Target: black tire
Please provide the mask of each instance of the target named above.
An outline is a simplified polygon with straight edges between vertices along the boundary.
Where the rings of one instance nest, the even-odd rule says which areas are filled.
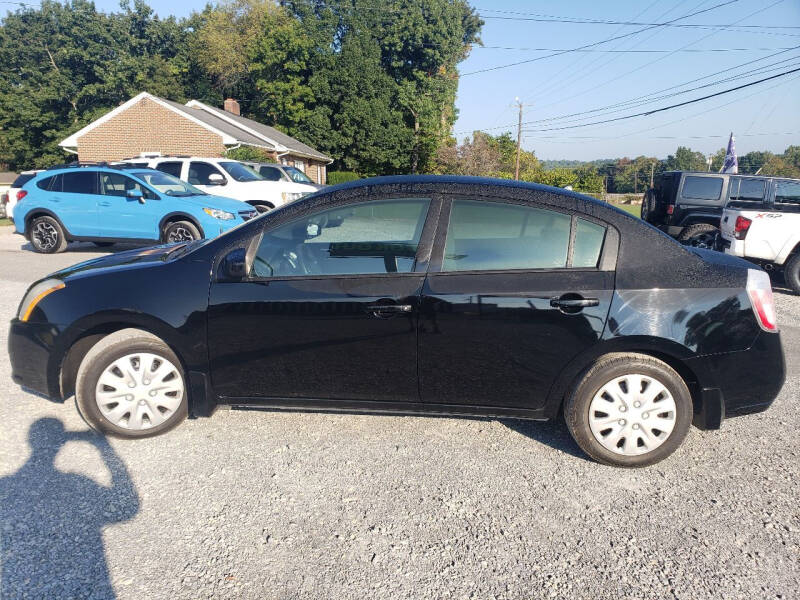
[[[162,243],[171,243],[198,240],[202,238],[200,231],[194,224],[188,221],[177,221],[166,224],[162,232]]]
[[[704,223],[698,223],[684,228],[679,237],[678,240],[685,245],[696,247],[714,249],[717,236],[719,232],[718,228],[712,225]]]
[[[795,293],[800,293],[800,254],[796,254],[787,261],[784,266],[784,277],[786,285],[790,287]]]
[[[97,241],[92,243],[94,244],[94,245],[101,248],[105,248],[114,245],[114,242],[107,242]]]
[[[690,392],[681,376],[667,364],[648,355],[632,353],[614,353],[600,358],[585,371],[564,405],[564,416],[571,434],[583,451],[593,459],[604,464],[621,467],[642,467],[651,465],[665,459],[677,449],[685,438],[693,417],[693,406]],[[661,383],[673,398],[675,405],[675,411],[673,429],[662,443],[650,451],[631,456],[612,451],[603,446],[592,431],[590,424],[590,406],[595,395],[608,383],[619,377],[640,373]],[[634,437],[638,434],[630,433]]]
[[[262,214],[273,210],[274,206],[269,203],[263,202],[250,202],[251,206],[252,206],[257,210],[258,214]]]
[[[180,360],[170,348],[158,337],[145,331],[131,328],[118,331],[103,338],[88,351],[78,370],[75,387],[76,405],[82,417],[94,429],[116,437],[135,439],[154,436],[166,432],[181,423],[188,416],[188,401],[186,377]],[[179,403],[172,413],[163,423],[142,429],[132,429],[120,426],[103,415],[96,401],[96,389],[100,378],[106,369],[116,361],[129,355],[142,352],[155,355],[172,363],[178,371],[182,385],[182,392],[173,396],[176,400],[180,398]],[[133,399],[130,405],[135,411],[137,402],[148,401],[145,397],[138,399],[133,394],[129,394]],[[153,411],[152,404],[149,409]]]
[[[648,189],[644,194],[642,199],[642,203],[640,211],[640,218],[645,221],[649,221],[648,220],[649,215],[653,214],[655,209],[655,195],[654,190]]]
[[[30,223],[29,228],[30,233],[29,237],[32,247],[36,252],[48,254],[64,252],[68,244],[64,230],[58,221],[52,217],[45,215],[33,219]]]

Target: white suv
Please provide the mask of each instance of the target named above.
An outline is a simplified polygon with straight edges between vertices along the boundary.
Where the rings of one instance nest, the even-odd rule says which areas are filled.
[[[259,212],[264,212],[294,201],[316,190],[293,182],[279,181],[269,181],[251,168],[240,162],[231,159],[216,157],[158,156],[146,154],[136,158],[124,159],[122,162],[142,167],[149,167],[172,175],[208,193],[243,201],[256,207]]]
[[[783,269],[786,284],[800,293],[800,180],[753,177],[739,179],[735,186],[731,188],[721,221],[721,248],[726,253],[745,258],[762,265],[766,270]]]

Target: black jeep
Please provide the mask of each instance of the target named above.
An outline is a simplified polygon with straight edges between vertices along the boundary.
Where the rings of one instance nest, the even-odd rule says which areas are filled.
[[[688,245],[709,248],[713,247],[718,234],[721,215],[726,202],[739,200],[740,190],[751,189],[751,185],[741,186],[742,180],[766,180],[770,178],[765,177],[686,171],[669,171],[661,174],[655,178],[653,187],[646,192],[643,199],[641,211],[641,218]],[[769,189],[764,184],[760,189]]]

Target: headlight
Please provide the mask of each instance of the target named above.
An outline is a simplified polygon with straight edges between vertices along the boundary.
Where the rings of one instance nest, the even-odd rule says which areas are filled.
[[[49,294],[65,287],[64,281],[57,279],[47,279],[36,284],[31,287],[26,294],[19,308],[18,317],[21,321],[26,322],[29,318],[35,308],[41,300]]]
[[[282,192],[282,198],[284,202],[292,202],[303,197],[303,196],[307,194],[301,193],[296,193]]]
[[[218,209],[210,208],[203,208],[203,211],[214,218],[222,220],[231,220],[235,218],[235,215],[232,213]]]

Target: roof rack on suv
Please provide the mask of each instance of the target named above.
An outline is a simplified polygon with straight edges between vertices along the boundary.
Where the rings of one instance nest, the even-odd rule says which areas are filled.
[[[120,168],[120,165],[115,164],[104,161],[74,161],[76,162],[53,165],[43,170],[50,170],[74,168],[101,167],[115,169]]]

